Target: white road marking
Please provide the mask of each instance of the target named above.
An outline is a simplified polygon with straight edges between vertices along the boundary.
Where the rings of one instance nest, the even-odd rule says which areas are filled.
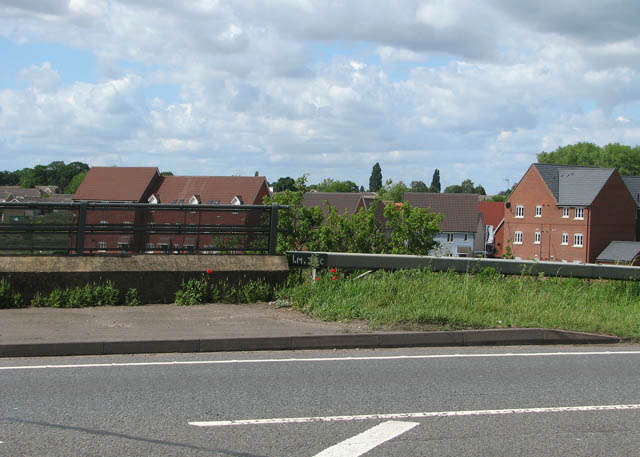
[[[367,420],[378,420],[411,419],[441,417],[499,415],[549,413],[578,412],[603,411],[636,410],[640,409],[640,404],[627,404],[625,405],[605,405],[525,408],[486,410],[448,411],[403,413],[331,416],[300,417],[288,418],[257,419],[210,421],[198,421],[188,422],[189,425],[201,427],[216,427],[246,425],[285,424],[323,422],[337,422]]]
[[[420,424],[416,422],[409,422],[387,421],[353,437],[334,445],[315,455],[314,457],[357,457],[382,444],[410,430]]]
[[[471,354],[442,354],[386,356],[330,357],[255,359],[209,360],[150,362],[123,362],[103,363],[69,364],[28,365],[16,366],[0,366],[0,371],[5,370],[56,369],[71,368],[94,368],[127,367],[160,366],[201,365],[252,364],[271,363],[299,363],[345,361],[405,360],[426,359],[473,358],[493,358],[526,357],[578,356],[613,355],[640,355],[640,351],[593,351],[589,352],[553,352],[531,353],[493,353]]]

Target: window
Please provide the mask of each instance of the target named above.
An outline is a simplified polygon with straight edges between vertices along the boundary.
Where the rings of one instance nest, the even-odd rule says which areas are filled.
[[[516,208],[515,217],[518,218],[523,218],[524,216],[524,206],[521,205],[517,205]]]
[[[522,244],[523,242],[523,232],[519,231],[515,231],[517,232],[514,232],[514,239],[513,243],[516,244]]]
[[[147,243],[145,248],[145,252],[147,253],[151,253],[151,255],[154,251],[154,243]]]
[[[583,234],[577,233],[575,234],[574,235],[574,242],[573,246],[576,247],[582,247],[583,245]]]
[[[535,217],[542,217],[542,206],[537,204],[535,212]]]
[[[584,218],[584,208],[575,208],[574,211],[574,219],[583,220]]]
[[[105,220],[101,220],[100,223],[100,224],[105,225],[109,224],[107,223],[109,222]]]
[[[468,235],[466,232],[464,235],[464,240],[465,242],[468,241]]]
[[[99,249],[103,251],[107,249],[107,242],[103,241],[99,241],[101,242],[98,242],[98,249]]]
[[[562,217],[565,218],[569,218],[569,209],[568,207],[564,207],[562,208],[563,212]]]
[[[562,233],[561,244],[564,245],[568,245],[569,235],[568,233]]]
[[[534,244],[540,244],[541,242],[541,232],[535,232],[534,240]]]
[[[452,233],[447,233],[447,241],[448,243],[452,243],[454,240],[454,234]]]

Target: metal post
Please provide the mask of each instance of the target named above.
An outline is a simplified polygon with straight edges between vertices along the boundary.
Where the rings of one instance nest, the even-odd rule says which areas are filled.
[[[76,249],[76,255],[84,255],[84,243],[86,224],[86,218],[88,202],[84,200],[80,202],[77,230]]]
[[[279,207],[277,203],[273,202],[271,206],[270,228],[269,239],[269,255],[276,255],[277,238],[278,228],[278,209]]]

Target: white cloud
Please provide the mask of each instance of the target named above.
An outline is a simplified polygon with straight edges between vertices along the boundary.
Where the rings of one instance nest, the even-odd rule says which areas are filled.
[[[60,85],[61,79],[57,71],[53,70],[49,62],[44,62],[41,66],[33,65],[28,68],[24,68],[19,71],[17,76],[19,80],[23,81],[31,85],[35,89],[42,91],[47,91],[55,89]]]
[[[540,151],[577,141],[638,143],[640,136],[632,120],[640,99],[640,33],[634,25],[634,2],[592,2],[577,15],[575,2],[456,1],[336,2],[305,0],[223,2],[212,0],[180,3],[164,0],[62,1],[0,0],[0,35],[9,41],[29,43],[48,42],[91,52],[100,62],[95,82],[63,80],[61,76],[72,72],[54,57],[36,60],[15,75],[26,88],[0,87],[0,126],[5,153],[0,168],[12,169],[31,165],[42,157],[82,157],[90,163],[148,164],[188,174],[227,174],[240,168],[250,174],[257,168],[274,178],[313,171],[313,181],[329,177],[351,179],[366,185],[372,164],[380,161],[385,179],[429,181],[434,168],[440,169],[444,185],[458,183],[468,177],[491,192],[504,189],[503,179],[517,179]],[[452,57],[438,66],[429,59],[440,54]]]

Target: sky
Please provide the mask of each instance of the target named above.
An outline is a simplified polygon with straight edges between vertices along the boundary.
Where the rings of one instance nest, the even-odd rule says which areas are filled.
[[[640,144],[640,1],[631,0],[255,0],[0,0],[0,170],[14,170],[58,160],[84,162],[94,166],[152,166],[181,175],[265,175],[269,181],[308,174],[309,184],[328,178],[353,181],[367,188],[373,165],[379,161],[384,180],[430,183],[435,168],[439,169],[443,188],[469,178],[493,194],[518,181],[539,152],[579,142]]]

